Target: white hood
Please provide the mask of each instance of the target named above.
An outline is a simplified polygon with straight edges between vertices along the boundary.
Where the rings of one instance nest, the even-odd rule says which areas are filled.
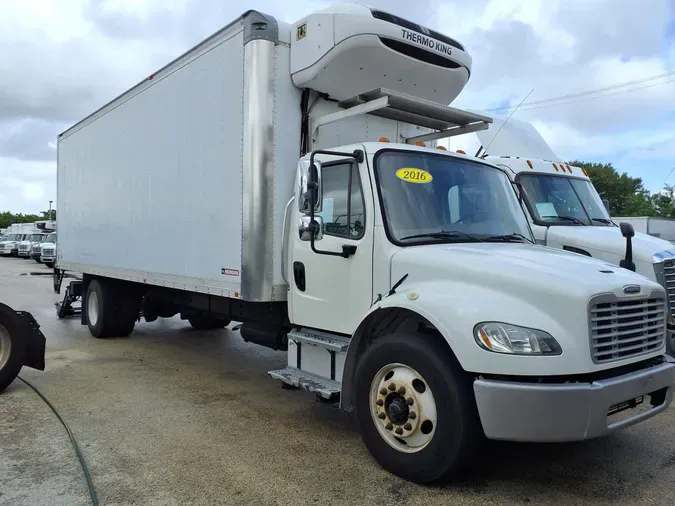
[[[392,274],[394,278],[408,273],[411,281],[433,281],[445,277],[451,284],[455,279],[474,286],[479,285],[535,301],[540,297],[569,297],[587,299],[596,294],[611,291],[620,294],[624,286],[631,284],[641,285],[643,294],[655,289],[661,289],[659,285],[640,275],[599,260],[546,247],[526,244],[482,243],[434,245],[404,248],[392,258]]]
[[[547,244],[558,243],[562,246],[567,245],[584,249],[593,255],[593,251],[602,252],[623,257],[626,249],[626,239],[622,236],[619,227],[564,226],[553,226],[548,229],[546,240]],[[632,240],[633,257],[637,261],[652,263],[654,254],[666,251],[675,251],[675,245],[668,241],[646,234],[636,232]]]

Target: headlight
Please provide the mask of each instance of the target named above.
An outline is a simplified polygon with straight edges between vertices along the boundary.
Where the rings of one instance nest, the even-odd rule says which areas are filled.
[[[498,353],[521,355],[559,355],[563,352],[557,341],[550,335],[544,331],[498,322],[485,322],[477,325],[474,329],[474,336],[477,344],[486,350]]]

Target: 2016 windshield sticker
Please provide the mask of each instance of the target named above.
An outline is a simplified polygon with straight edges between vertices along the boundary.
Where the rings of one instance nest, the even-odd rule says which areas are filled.
[[[395,173],[398,178],[404,181],[412,183],[427,183],[431,182],[433,178],[431,174],[423,169],[411,168],[401,168]]]

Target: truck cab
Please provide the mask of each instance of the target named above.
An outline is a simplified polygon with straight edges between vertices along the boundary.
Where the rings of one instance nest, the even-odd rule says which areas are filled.
[[[0,242],[0,255],[7,256],[18,256],[18,244],[25,239],[26,234],[21,234],[13,233],[15,234],[10,234],[7,238]]]
[[[561,162],[533,125],[522,120],[496,118],[488,130],[450,139],[448,145],[451,150],[459,150],[467,156],[474,154],[484,160],[503,168],[519,189],[523,207],[538,244],[602,260],[616,266],[626,265],[636,272],[660,284],[666,289],[668,300],[669,353],[675,356],[675,248],[671,242],[648,234],[637,232],[630,238],[631,248],[630,266],[626,261],[628,238],[624,237],[619,226],[621,219],[614,219],[609,215],[607,203],[601,198],[584,169]]]
[[[40,243],[43,234],[39,233],[34,233],[26,235],[25,239],[18,244],[18,256],[24,258],[30,258],[32,249],[34,245]]]
[[[40,244],[40,261],[48,267],[53,267],[56,259],[56,251],[57,233],[49,233]]]

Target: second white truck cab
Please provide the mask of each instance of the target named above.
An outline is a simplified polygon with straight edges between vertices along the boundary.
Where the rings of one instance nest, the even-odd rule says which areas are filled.
[[[51,233],[39,244],[40,250],[40,261],[48,267],[53,267],[56,259],[57,237],[57,233]]]
[[[571,441],[606,435],[664,412],[671,403],[675,384],[675,361],[665,355],[667,295],[660,283],[597,259],[537,245],[510,178],[509,168],[418,144],[488,126],[490,118],[443,105],[456,96],[469,78],[470,59],[460,43],[402,18],[357,4],[318,10],[291,25],[256,11],[249,11],[113,101],[58,136],[57,182],[59,225],[55,289],[59,291],[65,270],[82,273],[82,280],[70,282],[64,298],[82,296],[82,322],[96,339],[131,335],[141,312],[146,322],[179,315],[197,329],[219,329],[236,320],[242,339],[286,353],[286,366],[267,373],[286,384],[308,390],[354,413],[365,445],[383,467],[412,481],[431,482],[460,471],[483,438],[519,441]],[[195,216],[205,217],[166,255],[155,255],[153,248],[176,224],[193,222]],[[120,252],[119,244],[135,245]]]
[[[584,169],[561,162],[533,125],[523,120],[496,118],[488,130],[450,139],[447,146],[452,150],[460,150],[468,156],[474,155],[505,169],[511,180],[518,185],[524,208],[538,244],[568,251],[599,259],[617,266],[624,266],[662,285],[666,290],[668,299],[669,353],[675,356],[675,246],[669,241],[643,233],[636,232],[629,238],[625,237],[618,222],[609,215],[606,204],[596,190]]]
[[[34,245],[40,242],[43,234],[39,232],[35,232],[26,235],[23,241],[18,244],[18,256],[24,258],[30,258],[32,249]]]

